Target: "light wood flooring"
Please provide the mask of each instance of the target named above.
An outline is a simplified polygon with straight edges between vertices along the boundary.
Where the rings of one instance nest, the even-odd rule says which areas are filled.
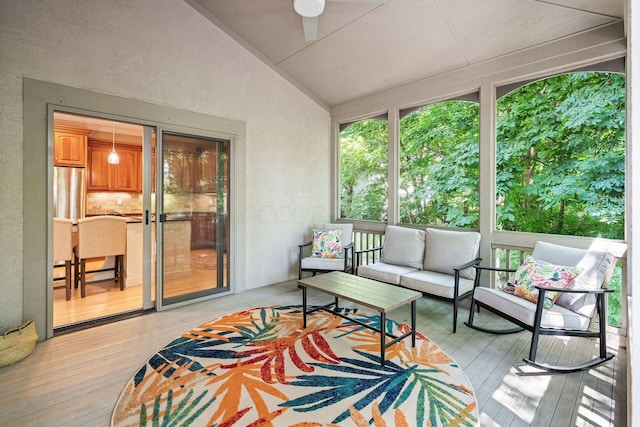
[[[109,426],[114,406],[125,384],[150,355],[185,331],[215,317],[240,309],[281,304],[301,304],[301,293],[294,280],[212,300],[117,322],[60,336],[38,344],[33,354],[17,364],[0,369],[0,426]],[[496,336],[469,329],[462,324],[468,313],[468,299],[461,304],[458,332],[451,334],[451,304],[422,297],[417,303],[417,330],[427,336],[458,362],[468,376],[476,392],[482,426],[626,426],[626,396],[627,352],[614,335],[609,341],[610,350],[618,355],[613,360],[590,371],[567,374],[537,374],[521,361],[527,354],[530,334],[526,332],[503,336]],[[549,363],[590,358],[596,350],[594,340],[562,337],[542,337],[538,354]],[[390,312],[388,318],[409,323],[410,310],[408,306]],[[329,303],[333,298],[309,289],[309,304]],[[483,310],[476,319],[493,323],[503,322]]]
[[[89,282],[86,287],[86,298],[81,298],[80,288],[72,288],[71,298],[67,302],[64,285],[64,281],[57,281],[54,290],[53,316],[54,328],[66,326],[141,309],[143,302],[143,285],[129,286],[122,291],[113,279]],[[165,279],[165,296],[170,297],[210,289],[215,280],[216,271],[210,266],[200,260],[205,259],[209,260],[216,259],[216,251],[212,249],[195,249],[191,251],[192,261],[190,275],[186,277],[173,277]],[[92,259],[87,265],[87,270],[100,269],[105,259]],[[152,286],[152,299],[155,300],[155,286]],[[57,269],[55,273],[60,274],[62,269]],[[113,275],[111,271],[102,275]],[[89,281],[93,275],[87,274]]]

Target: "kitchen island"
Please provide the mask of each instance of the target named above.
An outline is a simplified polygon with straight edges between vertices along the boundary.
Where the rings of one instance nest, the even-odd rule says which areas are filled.
[[[163,266],[165,279],[191,277],[190,249],[191,233],[193,217],[188,215],[168,215],[164,227]],[[143,280],[143,230],[142,217],[134,217],[127,223],[127,253],[125,264],[127,274],[126,285],[133,286],[142,284]],[[156,257],[155,238],[155,229],[156,223],[155,219],[151,222],[152,230],[152,278],[155,274],[155,261]]]

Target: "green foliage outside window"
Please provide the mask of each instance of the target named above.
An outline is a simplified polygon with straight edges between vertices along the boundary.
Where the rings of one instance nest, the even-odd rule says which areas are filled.
[[[376,221],[385,221],[387,216],[387,199],[388,129],[387,120],[370,119],[357,122],[349,126],[341,133],[340,142],[340,218],[346,218]]]
[[[558,76],[535,82],[521,88],[500,99],[497,106],[497,207],[497,228],[503,230],[624,239],[625,127],[625,75],[610,73],[572,73]]]
[[[623,74],[603,72],[582,72],[555,76],[523,86],[498,100],[496,123],[496,226],[499,230],[607,238],[625,240],[625,78]],[[392,190],[398,193],[400,222],[427,225],[444,225],[460,227],[478,227],[478,106],[471,102],[451,101],[429,105],[407,115],[400,122],[400,187]],[[388,200],[388,126],[385,120],[366,120],[350,125],[340,135],[340,206],[342,218],[378,221],[386,220]],[[609,323],[620,325],[621,271],[618,267],[609,286],[618,291],[609,295]]]
[[[479,200],[478,195],[478,166],[479,162],[478,129],[479,116],[477,103],[460,101],[450,101],[428,105],[400,119],[400,186],[399,193],[400,223],[440,225],[459,227],[478,227]]]

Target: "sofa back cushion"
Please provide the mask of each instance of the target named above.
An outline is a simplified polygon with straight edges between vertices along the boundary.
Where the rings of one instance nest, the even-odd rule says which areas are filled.
[[[606,279],[610,278],[610,274],[615,266],[615,257],[606,252],[580,249],[553,244],[546,242],[537,242],[532,254],[534,258],[560,265],[582,268],[582,273],[578,275],[571,286],[572,288],[591,289],[597,289],[602,287]],[[588,317],[592,316],[595,309],[595,299],[594,295],[564,293],[556,300],[556,304]]]
[[[384,263],[417,268],[422,268],[425,246],[425,232],[422,230],[389,225],[386,229],[384,243],[382,251],[382,260]]]
[[[480,233],[476,232],[463,232],[431,228],[427,228],[425,234],[425,251],[423,265],[423,269],[453,275],[455,274],[453,269],[478,257],[480,240]],[[470,268],[460,272],[460,277],[469,279],[473,279],[475,275],[475,269]]]

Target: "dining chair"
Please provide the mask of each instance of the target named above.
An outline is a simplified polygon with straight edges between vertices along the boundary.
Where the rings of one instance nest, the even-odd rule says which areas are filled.
[[[65,272],[65,276],[66,300],[70,300],[72,280],[71,263],[74,257],[73,254],[73,232],[72,234],[73,222],[71,219],[54,217],[53,240],[53,246],[54,268],[57,267],[60,262],[64,262]]]
[[[84,218],[78,220],[78,242],[76,254],[79,264],[79,275],[78,279],[81,286],[81,296],[83,299],[86,295],[86,273],[90,273],[100,271],[114,271],[114,280],[120,285],[120,290],[124,290],[124,285],[126,277],[126,272],[124,266],[124,256],[126,253],[126,227],[127,221],[125,217],[111,216],[96,216]],[[114,267],[90,271],[86,271],[86,260],[92,258],[103,257],[114,256],[115,260]]]

